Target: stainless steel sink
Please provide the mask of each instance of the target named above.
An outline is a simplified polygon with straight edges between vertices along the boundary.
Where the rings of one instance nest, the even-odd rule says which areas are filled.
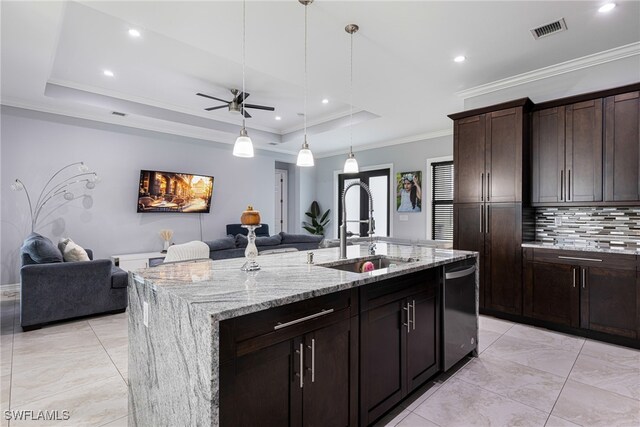
[[[416,258],[402,258],[390,257],[382,255],[373,256],[354,260],[345,260],[322,264],[318,264],[319,266],[357,273],[363,273],[363,265],[367,262],[372,262],[374,265],[374,271],[387,268],[392,269],[410,263],[420,261]]]

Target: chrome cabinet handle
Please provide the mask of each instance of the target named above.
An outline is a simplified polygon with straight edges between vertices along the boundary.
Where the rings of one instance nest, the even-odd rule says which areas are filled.
[[[312,383],[315,382],[315,339],[311,339],[311,346],[307,347],[311,349],[311,379]]]
[[[483,217],[484,205],[481,205],[480,208],[479,212],[480,216],[480,234],[484,233],[483,232],[483,224],[484,220]]]
[[[295,352],[299,354],[299,373],[295,374],[299,376],[299,387],[303,389],[304,383],[303,379],[304,367],[304,347],[302,343],[301,344],[300,342],[299,349]]]
[[[566,193],[567,197],[567,201],[570,201],[571,199],[571,171],[569,168],[568,173],[568,181]]]
[[[561,170],[560,183],[560,200],[563,201],[564,181],[563,179],[564,171],[565,170]]]
[[[490,185],[490,174],[491,173],[487,172],[487,201],[490,201],[491,188]]]
[[[484,201],[484,173],[481,173],[481,201]]]
[[[403,307],[403,310],[407,312],[406,313],[407,322],[402,324],[407,327],[407,333],[410,333],[410,322],[411,322],[410,318],[410,314],[409,310],[410,308],[410,304],[407,302],[406,306]]]
[[[412,302],[412,322],[413,330],[415,330],[416,326],[416,319],[415,310],[415,306],[416,304],[414,299]]]
[[[331,313],[335,310],[333,309],[329,309],[327,310],[323,309],[323,310],[317,313],[304,317],[289,322],[283,323],[278,323],[275,327],[274,325],[274,330],[277,330],[303,322],[307,320],[308,320],[326,315]]]
[[[488,204],[486,207],[485,223],[486,221],[485,229],[485,233],[488,234],[490,233],[490,218],[489,220],[490,214],[490,207]]]
[[[575,272],[576,274],[576,268],[574,267],[572,267],[572,274],[573,284],[573,288],[577,287],[576,286],[576,277]]]
[[[582,273],[582,288],[585,289],[586,285],[586,269],[584,268],[581,269]]]
[[[575,260],[586,261],[598,262],[602,262],[602,259],[590,258],[575,257],[567,256],[558,256],[559,259]]]

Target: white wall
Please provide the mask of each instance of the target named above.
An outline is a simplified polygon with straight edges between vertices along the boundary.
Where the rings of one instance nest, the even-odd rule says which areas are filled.
[[[42,187],[56,170],[70,162],[83,161],[100,175],[101,181],[94,190],[84,192],[91,197],[72,201],[41,220],[36,231],[56,241],[63,236],[68,236],[82,246],[93,249],[96,258],[106,258],[113,254],[162,250],[162,242],[158,234],[161,229],[174,229],[173,242],[178,243],[200,239],[199,214],[155,213],[136,213],[139,173],[142,168],[209,175],[215,176],[211,214],[202,214],[203,230],[202,239],[207,240],[225,236],[225,224],[238,222],[241,213],[249,203],[261,212],[263,222],[273,227],[274,210],[273,183],[275,161],[295,163],[293,156],[258,150],[254,159],[242,159],[231,156],[231,145],[111,125],[3,106],[1,115],[0,164],[1,221],[0,226],[1,284],[19,282],[19,249],[23,240],[30,233],[30,217],[24,192],[11,192],[10,185],[16,177],[21,179],[30,191],[31,197],[36,198]],[[302,179],[293,178],[299,192],[313,195],[316,190],[304,188],[310,182],[305,172]]]
[[[427,185],[426,159],[453,155],[453,140],[452,135],[436,138],[381,148],[354,152],[361,168],[376,165],[393,164],[393,173],[418,170],[422,171],[422,186]],[[337,196],[333,178],[335,170],[342,171],[346,157],[346,151],[344,155],[316,159],[316,195],[323,211],[332,207],[332,221],[329,228],[331,237],[336,237],[339,223],[339,215],[333,208]],[[392,192],[391,199],[391,223],[392,237],[410,239],[426,239],[426,198],[423,199],[422,212],[418,213],[402,213],[408,217],[408,221],[399,221],[399,215],[396,211],[395,200],[395,175],[391,179]]]

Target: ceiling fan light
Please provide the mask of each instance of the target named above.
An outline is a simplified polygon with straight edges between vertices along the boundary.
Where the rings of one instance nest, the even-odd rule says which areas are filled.
[[[240,132],[240,136],[236,140],[233,151],[233,155],[237,157],[250,158],[254,157],[254,151],[252,142],[250,138],[247,133],[246,129],[243,127]]]
[[[305,141],[303,144],[301,149],[298,154],[296,165],[302,167],[314,167],[314,158],[312,153],[306,140],[306,135],[305,137]]]

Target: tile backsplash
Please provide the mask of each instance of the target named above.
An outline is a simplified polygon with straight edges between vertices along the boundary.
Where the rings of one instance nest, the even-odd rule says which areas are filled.
[[[614,207],[566,208],[537,208],[535,214],[535,230],[536,242],[551,243],[584,246],[612,247],[636,249],[640,247],[640,207]]]

